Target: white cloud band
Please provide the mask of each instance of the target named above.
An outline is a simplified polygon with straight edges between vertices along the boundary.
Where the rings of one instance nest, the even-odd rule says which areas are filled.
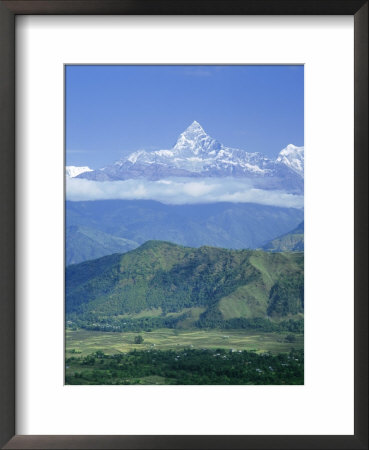
[[[155,200],[167,204],[193,204],[222,202],[245,203],[256,203],[275,206],[285,207],[304,208],[304,197],[277,190],[265,190],[254,188],[249,180],[244,180],[232,178],[205,178],[197,179],[173,178],[154,181],[142,179],[119,181],[95,181],[79,178],[67,178],[66,189],[67,200],[78,201],[112,199],[139,200]]]

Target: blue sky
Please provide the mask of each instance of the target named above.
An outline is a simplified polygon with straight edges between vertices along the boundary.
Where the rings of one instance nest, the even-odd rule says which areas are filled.
[[[66,66],[66,153],[67,165],[87,165],[94,169],[103,167],[138,149],[154,150],[172,148],[179,134],[194,120],[198,121],[209,135],[228,146],[243,149],[250,152],[261,152],[274,159],[281,149],[291,143],[298,146],[304,145],[304,66]]]

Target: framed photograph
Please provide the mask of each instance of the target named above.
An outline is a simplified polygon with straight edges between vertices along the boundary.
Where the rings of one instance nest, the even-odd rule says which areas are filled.
[[[303,65],[67,65],[65,69],[66,169],[65,246],[66,349],[65,385],[304,385],[304,228]],[[206,120],[215,133],[224,128],[232,129],[239,148],[230,147],[211,137],[194,117]],[[241,150],[246,139],[256,149],[274,149],[273,141],[289,139],[299,144],[268,152]],[[176,139],[168,129],[177,128],[180,122],[187,123]],[[274,128],[279,134],[283,128],[286,137],[265,135],[264,130]],[[102,130],[111,125],[114,120],[110,143]],[[158,138],[167,141],[162,147],[152,145]],[[99,123],[94,136],[91,121]]]
[[[366,1],[318,2],[249,2],[129,4],[124,1],[0,1],[1,67],[2,248],[1,355],[1,444],[6,448],[348,448],[367,448],[367,361],[368,109],[368,5]]]

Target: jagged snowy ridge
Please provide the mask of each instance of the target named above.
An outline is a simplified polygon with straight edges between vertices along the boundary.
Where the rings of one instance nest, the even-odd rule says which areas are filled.
[[[143,150],[137,151],[107,167],[100,170],[81,173],[78,177],[99,181],[132,179],[136,178],[159,179],[176,176],[185,177],[219,177],[226,176],[271,179],[267,182],[274,188],[280,188],[282,184],[290,191],[297,191],[301,193],[303,189],[304,165],[304,147],[297,147],[291,144],[281,151],[275,161],[259,153],[250,153],[243,150],[227,147],[208,135],[198,122],[194,121],[179,137],[172,148],[148,152]]]

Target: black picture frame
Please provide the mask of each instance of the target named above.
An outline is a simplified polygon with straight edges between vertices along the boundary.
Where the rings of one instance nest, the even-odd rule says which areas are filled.
[[[0,445],[8,449],[215,449],[368,449],[368,193],[368,1],[362,0],[149,0],[16,0],[0,1],[0,251]],[[16,289],[15,266],[15,196],[15,139],[15,17],[21,14],[86,14],[90,15],[119,14],[129,15],[136,14],[159,15],[178,14],[231,15],[343,15],[354,15],[354,41],[355,79],[354,100],[355,128],[354,132],[355,194],[354,205],[355,255],[354,260],[355,304],[354,427],[354,435],[344,436],[303,436],[299,435],[283,436],[206,436],[46,436],[15,436],[15,297]]]

